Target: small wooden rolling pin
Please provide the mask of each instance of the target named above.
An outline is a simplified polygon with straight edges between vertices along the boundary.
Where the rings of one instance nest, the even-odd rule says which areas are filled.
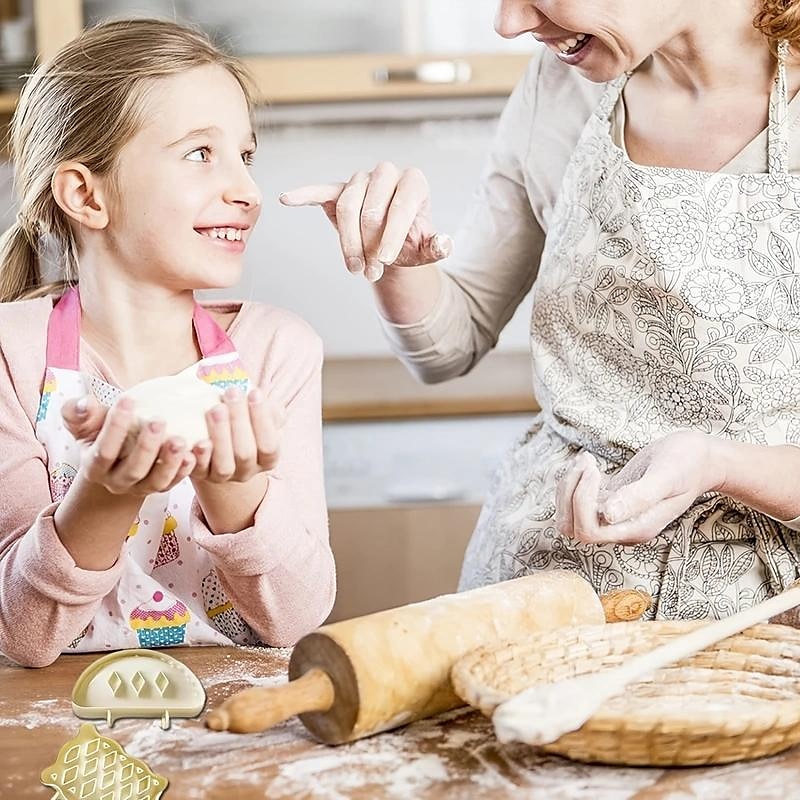
[[[477,647],[524,638],[531,633],[561,626],[602,623],[606,619],[635,619],[646,609],[650,599],[637,592],[614,593],[602,603],[588,582],[572,571],[546,572],[324,626],[300,640],[293,650],[289,666],[290,683],[273,687],[255,687],[243,690],[206,715],[206,725],[211,729],[247,733],[262,731],[297,714],[311,734],[324,743],[340,744],[394,728],[464,705],[450,686],[450,669],[459,658]]]

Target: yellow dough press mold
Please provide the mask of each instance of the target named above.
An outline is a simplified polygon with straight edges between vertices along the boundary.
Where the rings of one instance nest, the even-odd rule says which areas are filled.
[[[158,800],[168,785],[167,779],[151,771],[145,763],[127,754],[121,745],[114,740],[100,735],[91,723],[83,723],[77,736],[62,745],[56,761],[41,772],[41,783],[56,790],[52,800],[128,800]]]
[[[197,716],[205,706],[206,696],[202,685],[194,673],[178,660],[164,653],[146,649],[132,649],[113,653],[100,658],[85,669],[76,682],[72,694],[73,713],[81,719],[106,719],[110,728],[119,718],[144,718],[161,719],[162,728],[168,729],[171,717],[189,718]]]

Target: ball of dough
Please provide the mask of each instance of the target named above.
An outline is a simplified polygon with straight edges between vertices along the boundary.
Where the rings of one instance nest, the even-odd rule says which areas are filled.
[[[134,411],[141,425],[156,418],[165,421],[166,436],[182,437],[189,448],[209,437],[205,417],[206,412],[222,401],[222,390],[197,378],[194,367],[176,375],[151,379],[138,384],[124,392],[120,397],[127,397],[134,401]]]

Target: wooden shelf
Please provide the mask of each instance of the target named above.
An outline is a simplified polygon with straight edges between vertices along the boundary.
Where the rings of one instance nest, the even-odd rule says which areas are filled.
[[[254,82],[257,102],[273,106],[297,104],[428,98],[507,96],[523,73],[528,62],[528,56],[487,54],[463,56],[445,56],[432,58],[371,54],[355,55],[301,57],[250,57],[243,60]],[[377,82],[373,77],[376,71],[385,68],[411,70],[422,62],[456,59],[469,64],[472,74],[470,81],[450,84],[427,84],[411,80],[383,83]],[[12,113],[17,104],[18,92],[0,92],[0,115]]]
[[[412,56],[393,53],[348,53],[333,55],[274,56],[248,57],[242,59],[253,77],[258,101],[274,105],[413,98],[485,96],[507,96],[523,73],[529,58],[526,54],[483,53],[477,54],[427,54]],[[83,23],[82,0],[33,0],[37,50],[41,58],[49,58],[61,47],[80,33]],[[468,81],[448,83],[426,83],[415,79],[383,81],[375,80],[376,72],[388,70],[411,73],[422,64],[434,61],[459,61],[468,64],[470,75]]]
[[[402,363],[391,357],[345,358],[329,358],[324,362],[322,385],[323,419],[333,421],[534,412],[540,409],[533,396],[530,357],[528,353],[493,353],[487,355],[468,375],[435,385],[422,384],[408,372]]]
[[[252,57],[243,59],[255,83],[258,101],[276,105],[298,103],[378,100],[410,98],[485,96],[507,96],[522,75],[530,58],[524,54],[458,54],[427,56],[407,56],[395,54],[347,54],[345,55],[281,57]],[[470,80],[453,83],[425,83],[413,79],[383,82],[375,79],[376,72],[391,70],[411,72],[421,64],[435,61],[458,61],[468,65],[471,73]]]

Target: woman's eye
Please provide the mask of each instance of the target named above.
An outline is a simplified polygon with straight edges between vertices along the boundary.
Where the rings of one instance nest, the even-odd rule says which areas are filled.
[[[253,164],[255,155],[255,151],[244,151],[242,154],[242,160],[245,165],[249,166]]]
[[[210,148],[206,147],[200,147],[188,153],[185,157],[188,160],[200,162],[206,162],[210,160]]]

